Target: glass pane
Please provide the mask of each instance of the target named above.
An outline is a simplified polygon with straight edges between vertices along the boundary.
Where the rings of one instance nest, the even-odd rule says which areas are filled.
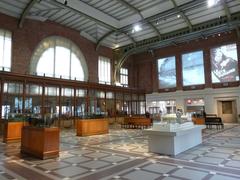
[[[123,85],[127,86],[128,84],[128,69],[124,68],[121,68],[120,71],[120,83]]]
[[[62,76],[62,78],[67,79],[69,78],[70,74],[70,50],[66,48],[57,46],[56,48],[55,61],[55,77],[59,77]]]
[[[107,92],[106,94],[106,98],[109,99],[113,99],[114,97],[114,93],[110,92]]]
[[[54,69],[54,48],[50,48],[46,50],[42,55],[39,60],[37,65],[37,69],[36,70],[38,75],[43,75],[45,73],[46,77],[47,76],[53,77],[54,71],[53,73]],[[47,67],[46,65],[47,63]]]
[[[23,85],[22,84],[14,83],[4,83],[4,92],[7,93],[18,94],[23,92]]]
[[[27,85],[26,88],[26,94],[31,95],[41,95],[42,93],[42,87],[38,85]]]
[[[79,90],[76,90],[76,96],[79,97],[83,97],[87,95],[87,94],[86,90],[81,89],[77,89]]]
[[[4,66],[6,71],[10,71],[11,65],[11,38],[7,37],[5,37],[4,52],[4,58],[3,62],[4,60],[3,66]]]
[[[68,88],[62,88],[62,96],[66,96],[71,97],[69,96],[74,96],[74,89]]]
[[[45,87],[45,95],[52,96],[58,96],[59,94],[59,88],[55,87]]]
[[[2,70],[4,62],[3,63],[4,53],[4,34],[1,30],[0,32],[0,70]]]
[[[12,41],[11,37],[11,33],[3,30],[0,30],[0,70],[10,71],[11,67],[11,48],[12,50],[11,45]]]
[[[96,94],[98,98],[105,98],[105,92],[101,91],[97,91]]]
[[[110,84],[111,80],[111,68],[110,59],[103,57],[99,57],[98,67],[98,71],[99,83],[103,83]]]
[[[84,74],[80,61],[73,52],[72,54],[71,52],[71,79],[75,79],[83,81],[84,79]]]

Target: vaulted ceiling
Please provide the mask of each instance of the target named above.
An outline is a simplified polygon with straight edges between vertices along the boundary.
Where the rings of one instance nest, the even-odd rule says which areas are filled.
[[[188,32],[192,32],[194,27],[199,24],[222,18],[226,18],[230,26],[231,24],[233,15],[240,12],[240,0],[211,0],[217,3],[210,8],[207,0],[0,0],[0,12],[15,17],[19,19],[19,27],[24,26],[24,20],[27,18],[43,21],[49,20],[77,30],[83,36],[96,43],[97,48],[98,46],[103,45],[114,48],[137,43],[141,41],[153,38],[161,40],[163,36],[169,33],[184,29],[188,29]],[[234,26],[239,27],[238,23]]]

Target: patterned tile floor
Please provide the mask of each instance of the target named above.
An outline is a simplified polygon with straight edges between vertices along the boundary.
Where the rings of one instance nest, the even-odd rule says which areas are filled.
[[[14,143],[8,144],[0,143],[0,180],[19,179],[19,180],[30,179],[42,180],[59,179],[67,180],[72,179],[92,180],[99,179],[103,180],[118,179],[145,180],[159,179],[170,180],[180,179],[182,180],[191,179],[195,180],[199,179],[208,180],[235,180],[240,179],[240,125],[226,125],[224,130],[204,130],[203,137],[203,144],[182,153],[174,157],[165,156],[148,152],[148,137],[142,135],[142,130],[138,130],[111,128],[110,133],[106,135],[100,135],[88,137],[79,137],[75,136],[75,131],[70,129],[61,130],[61,148],[60,157],[56,159],[41,160],[19,154],[19,143]]]

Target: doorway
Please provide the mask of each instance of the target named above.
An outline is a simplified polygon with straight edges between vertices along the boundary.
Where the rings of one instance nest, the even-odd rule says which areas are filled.
[[[237,107],[236,100],[218,100],[217,103],[218,112],[218,116],[221,117],[224,123],[237,123]]]

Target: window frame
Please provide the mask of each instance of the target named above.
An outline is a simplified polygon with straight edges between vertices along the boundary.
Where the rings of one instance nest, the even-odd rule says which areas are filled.
[[[126,68],[120,68],[120,73],[119,71],[120,77],[120,84],[124,87],[128,87],[129,83],[128,85],[128,69]],[[122,72],[124,71],[127,73]]]
[[[101,56],[99,56],[98,61],[98,80],[99,84],[106,84],[111,85],[111,59],[107,57]]]
[[[12,32],[4,29],[0,29],[0,35],[3,39],[2,50],[2,55],[0,53],[0,56],[3,56],[0,58],[0,70],[2,71],[6,71],[11,72],[12,66],[12,42],[13,44],[12,36]],[[10,40],[10,51],[9,56],[10,56],[8,60],[10,62],[7,62],[11,65],[9,67],[5,67],[4,64],[6,63],[4,63],[6,59],[4,58],[6,53],[6,50],[4,49],[9,49],[5,47],[6,45],[6,38],[9,38]]]
[[[37,72],[37,68],[39,61],[43,54],[47,50],[51,48],[53,48],[53,67],[52,74],[49,76],[55,78],[59,78],[58,74],[56,74],[56,49],[57,47],[61,47],[65,48],[69,50],[69,68],[68,75],[67,79],[82,81],[88,81],[88,67],[85,58],[83,54],[79,48],[75,43],[68,39],[60,36],[51,36],[42,40],[37,47],[36,47],[31,59],[30,66],[30,74],[43,76],[47,74],[43,73]],[[80,77],[72,76],[72,70],[71,72],[73,55],[78,59],[80,64],[83,71],[83,76],[85,77]],[[65,79],[67,78],[61,77]]]

